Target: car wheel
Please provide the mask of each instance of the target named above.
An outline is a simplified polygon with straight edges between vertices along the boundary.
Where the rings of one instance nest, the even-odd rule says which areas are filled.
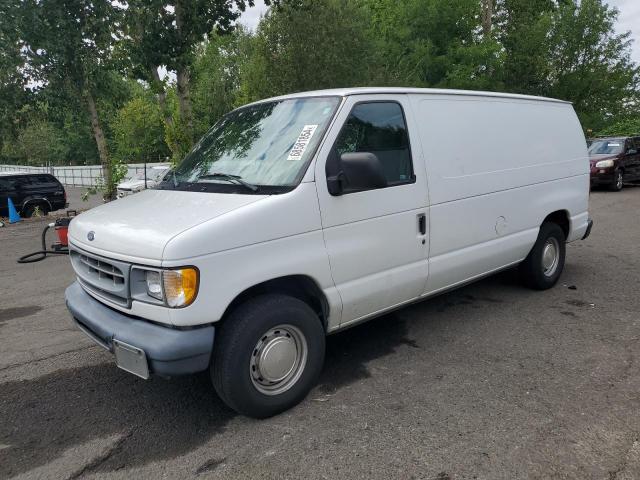
[[[614,191],[618,191],[622,190],[623,186],[623,171],[618,169],[614,171],[614,177],[613,181],[611,185],[611,190]]]
[[[48,205],[45,203],[29,203],[21,210],[21,214],[24,218],[28,218],[32,217],[38,208],[41,216],[47,216],[50,211]]]
[[[287,410],[300,402],[315,384],[323,366],[325,350],[325,332],[320,320],[313,310],[301,300],[284,295],[269,294],[253,298],[236,308],[216,331],[210,372],[213,384],[220,398],[233,409],[242,414],[256,418],[266,418]]]
[[[28,204],[22,208],[21,212],[20,212],[22,217],[27,218],[28,218],[32,217],[35,211],[35,205],[31,204]]]
[[[533,289],[542,290],[548,289],[554,286],[558,280],[564,268],[566,249],[566,240],[564,232],[561,227],[554,223],[544,223],[541,227],[535,244],[527,257],[520,265],[520,271],[522,279],[526,285]]]

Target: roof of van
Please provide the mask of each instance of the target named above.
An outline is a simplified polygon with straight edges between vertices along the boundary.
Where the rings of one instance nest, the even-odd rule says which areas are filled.
[[[536,101],[570,104],[572,102],[545,97],[506,93],[466,90],[423,88],[387,87],[359,87],[355,88],[341,88],[311,91],[295,93],[264,99],[254,103],[256,104],[267,101],[309,97],[330,96],[341,96],[379,94],[415,94],[438,95],[453,95],[487,97],[517,99],[521,100]]]

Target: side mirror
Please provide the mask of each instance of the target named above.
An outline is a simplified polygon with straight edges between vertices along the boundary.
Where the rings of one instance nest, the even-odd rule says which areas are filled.
[[[637,154],[637,150],[635,149],[630,149],[627,151],[627,155],[633,155]]]
[[[369,190],[387,187],[388,185],[381,163],[375,154],[367,152],[343,153],[340,158],[340,170],[338,174],[327,178],[327,184],[330,195],[337,196],[347,193]]]

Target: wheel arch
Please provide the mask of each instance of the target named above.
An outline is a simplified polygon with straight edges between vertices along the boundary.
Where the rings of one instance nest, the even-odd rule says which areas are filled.
[[[53,211],[52,206],[48,199],[44,197],[29,197],[22,202],[21,211],[25,209],[24,208],[30,204],[46,204],[49,209],[49,211]]]
[[[571,228],[570,213],[566,210],[557,210],[547,215],[543,220],[542,224],[547,223],[554,223],[558,225],[563,231],[565,235],[565,239],[568,239],[570,234]]]
[[[246,289],[236,296],[227,307],[222,317],[223,322],[227,317],[235,308],[249,299],[260,295],[277,293],[291,296],[300,300],[308,304],[318,316],[326,333],[328,326],[328,322],[330,310],[329,303],[324,293],[315,280],[311,276],[300,274],[284,276],[264,281]]]

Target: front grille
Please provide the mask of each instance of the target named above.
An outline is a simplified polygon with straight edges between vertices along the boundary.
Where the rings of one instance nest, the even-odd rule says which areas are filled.
[[[87,267],[87,272],[95,276],[100,280],[104,279],[115,286],[118,285],[124,285],[125,279],[123,272],[115,266],[105,261],[90,257],[84,254],[79,253],[78,256],[79,260]]]
[[[70,246],[70,254],[71,262],[79,282],[84,289],[113,303],[130,308],[129,280],[130,264],[106,258],[83,251],[74,246]]]

